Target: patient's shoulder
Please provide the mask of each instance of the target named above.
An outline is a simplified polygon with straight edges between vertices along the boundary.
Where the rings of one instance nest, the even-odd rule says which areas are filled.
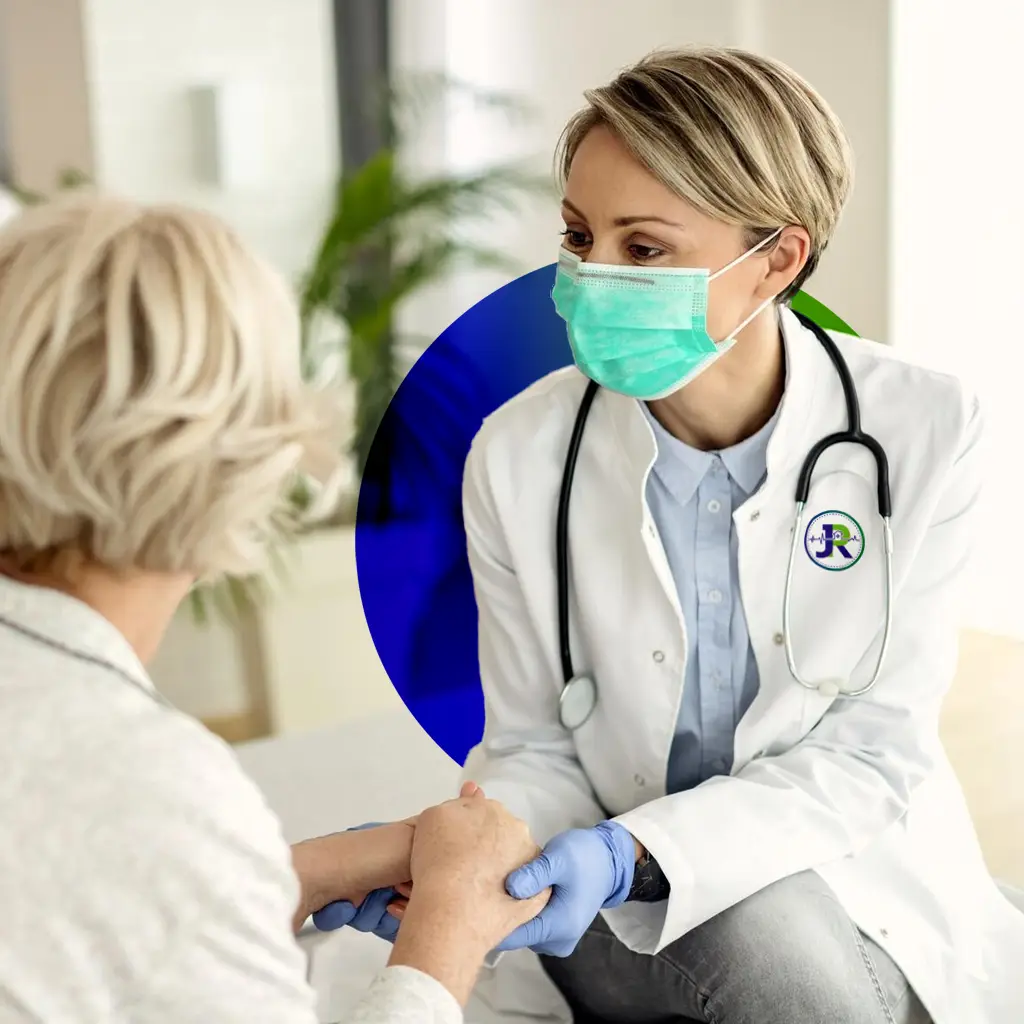
[[[145,971],[211,915],[232,914],[252,896],[285,926],[298,901],[298,885],[278,822],[228,746],[195,721],[120,683],[108,692],[84,679],[58,691],[41,687],[33,710],[48,713],[49,729],[45,736],[31,726],[41,715],[22,708],[29,727],[6,750],[20,762],[2,792],[6,842],[0,843],[0,905],[66,949],[87,942],[101,962],[106,954],[127,961],[126,972]]]

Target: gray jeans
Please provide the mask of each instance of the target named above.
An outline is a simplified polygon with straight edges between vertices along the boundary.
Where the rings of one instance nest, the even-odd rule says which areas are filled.
[[[544,969],[570,1005],[575,1024],[679,1024],[692,1021],[714,1024],[930,1024],[930,1018],[893,961],[853,924],[826,884],[813,872],[805,872],[776,883],[713,918],[653,956],[633,953],[617,940],[599,916],[568,959],[541,957]]]

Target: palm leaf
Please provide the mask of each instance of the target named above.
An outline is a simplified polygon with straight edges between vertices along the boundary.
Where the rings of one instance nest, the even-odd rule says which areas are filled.
[[[522,265],[501,251],[460,239],[444,238],[426,242],[414,254],[394,263],[389,279],[382,290],[361,301],[361,309],[348,310],[350,371],[357,380],[369,371],[371,362],[376,356],[376,346],[385,337],[399,307],[412,295],[456,270],[464,268],[495,270],[511,275],[522,272]]]
[[[517,165],[511,164],[492,167],[474,174],[433,178],[396,190],[395,206],[391,214],[392,219],[405,218],[418,213],[425,213],[436,218],[456,217],[460,219],[488,215],[497,210],[516,211],[525,196],[533,194],[546,194],[552,190],[551,180]]]
[[[356,258],[361,250],[387,246],[392,237],[433,232],[430,225],[447,221],[466,222],[489,216],[500,210],[516,211],[524,195],[548,192],[551,186],[548,180],[514,165],[494,167],[472,175],[431,178],[411,186],[396,174],[392,154],[379,155],[339,185],[335,209],[301,289],[301,304],[304,320],[324,305],[338,311],[339,290],[347,276],[362,270]]]
[[[356,246],[381,230],[388,221],[394,206],[394,153],[382,151],[353,175],[344,177],[338,185],[334,210],[323,234],[311,267],[300,288],[300,304],[304,321],[319,307],[335,308],[339,277],[350,267],[351,255]]]

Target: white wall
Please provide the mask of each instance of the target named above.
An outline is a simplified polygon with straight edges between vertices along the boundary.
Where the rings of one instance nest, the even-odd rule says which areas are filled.
[[[743,44],[783,61],[807,78],[823,95],[836,112],[851,138],[856,164],[854,188],[836,236],[807,290],[845,319],[863,336],[895,344],[888,335],[889,305],[888,248],[890,156],[890,0],[815,0],[744,0],[747,8],[756,8],[757,17]]]
[[[1024,639],[1024,602],[1016,533],[1024,498],[1024,455],[1021,450],[1020,387],[1024,361],[1024,151],[1020,133],[1024,95],[1019,44],[1024,37],[1024,13],[1019,6],[995,0],[973,0],[968,18],[960,4],[942,0],[923,5],[913,0],[894,0],[892,134],[891,337],[907,355],[971,380],[984,404],[988,428],[986,489],[977,530],[973,572],[966,588],[971,626]]]
[[[887,319],[886,241],[888,164],[888,4],[886,0],[801,2],[797,0],[648,0],[633,4],[617,0],[433,0],[393,0],[396,69],[439,68],[481,87],[515,93],[533,103],[537,118],[527,126],[511,128],[499,118],[455,104],[443,138],[426,151],[423,159],[465,171],[501,159],[529,159],[542,174],[551,169],[551,155],[566,119],[583,104],[583,90],[606,82],[622,68],[656,48],[691,42],[742,45],[783,59],[810,80],[834,106],[851,135],[858,159],[858,181],[840,234],[827,254],[809,290],[866,335],[883,338]],[[560,224],[555,201],[532,200],[520,216],[508,216],[488,226],[481,238],[503,247],[529,270],[554,261]],[[463,274],[453,287],[409,306],[406,321],[410,327],[435,333],[508,278],[499,274]]]
[[[1,0],[0,5],[0,100],[3,108],[7,169],[15,183],[26,189],[50,192],[55,186],[60,172],[71,167],[90,174],[93,169],[93,149],[89,122],[87,76],[82,27],[84,0]]]
[[[90,0],[85,6],[86,47],[97,178],[107,188],[149,199],[169,199],[205,206],[223,215],[293,279],[303,269],[316,241],[339,166],[332,32],[328,0]],[[248,166],[247,182],[224,189],[204,183],[198,173],[191,90],[213,83],[225,83],[252,94],[243,117],[251,123],[238,140]]]

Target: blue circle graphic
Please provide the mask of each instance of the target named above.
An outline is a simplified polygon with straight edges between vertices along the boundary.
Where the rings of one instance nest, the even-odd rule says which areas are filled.
[[[360,594],[369,629],[384,668],[410,712],[442,749],[460,764],[482,735],[484,712],[477,657],[477,614],[466,550],[461,508],[462,474],[471,443],[486,416],[538,379],[572,361],[565,328],[550,299],[555,269],[553,264],[526,275],[495,291],[461,316],[432,343],[402,381],[382,421],[372,445],[359,498],[355,543]],[[388,517],[374,522],[381,487],[388,487]]]
[[[462,474],[470,446],[485,417],[540,378],[572,362],[565,326],[550,299],[556,265],[552,264],[521,277],[489,295],[454,322],[427,349],[401,383],[375,435],[360,491],[355,536],[358,581],[366,621],[385,670],[406,706],[437,744],[460,765],[483,734],[484,709],[477,657],[477,615],[461,513]],[[847,327],[840,321],[824,322],[829,311],[802,293],[792,302],[827,327]],[[385,490],[387,516],[378,515]]]

